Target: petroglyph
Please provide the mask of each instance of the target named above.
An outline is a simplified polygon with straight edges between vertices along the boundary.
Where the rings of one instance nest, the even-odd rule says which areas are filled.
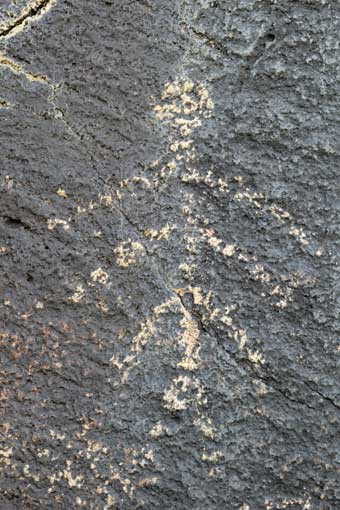
[[[94,510],[126,508],[225,508],[229,505],[242,510],[292,508],[316,510],[321,500],[327,509],[337,505],[336,458],[339,418],[337,363],[339,357],[337,287],[337,176],[336,89],[338,8],[305,1],[291,9],[289,2],[179,2],[72,2],[7,0],[0,21],[1,110],[4,172],[0,181],[2,292],[1,373],[0,471],[5,485],[0,504]]]

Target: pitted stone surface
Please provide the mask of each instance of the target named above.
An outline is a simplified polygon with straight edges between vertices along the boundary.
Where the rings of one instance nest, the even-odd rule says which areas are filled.
[[[236,0],[119,0],[88,2],[77,0],[3,1],[0,8],[0,258],[1,262],[0,333],[0,510],[110,509],[217,510],[334,510],[340,507],[340,440],[339,157],[339,43],[340,5],[330,0]]]

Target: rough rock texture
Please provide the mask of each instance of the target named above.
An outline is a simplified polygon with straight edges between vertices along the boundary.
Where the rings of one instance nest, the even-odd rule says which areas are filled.
[[[1,301],[0,366],[0,468],[0,510],[146,509],[179,510],[335,510],[340,508],[340,371],[339,224],[340,220],[339,137],[340,3],[334,0],[34,0],[4,0],[0,8],[0,134],[1,138],[0,209]]]

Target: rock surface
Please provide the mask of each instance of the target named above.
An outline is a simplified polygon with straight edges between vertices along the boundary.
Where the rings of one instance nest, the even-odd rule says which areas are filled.
[[[340,4],[331,0],[129,0],[5,0],[0,6],[0,133],[1,138],[0,207],[1,312],[0,467],[0,510],[86,509],[239,510],[335,510],[340,507],[340,370],[339,225],[340,221],[339,50]]]

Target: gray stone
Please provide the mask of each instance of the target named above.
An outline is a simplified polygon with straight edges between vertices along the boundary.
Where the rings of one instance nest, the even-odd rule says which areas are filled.
[[[215,0],[125,0],[86,2],[74,0],[4,1],[0,9],[0,130],[1,142],[0,187],[1,324],[0,339],[0,509],[44,509],[283,510],[334,510],[340,507],[340,435],[339,162],[339,39],[340,5],[330,0]]]

